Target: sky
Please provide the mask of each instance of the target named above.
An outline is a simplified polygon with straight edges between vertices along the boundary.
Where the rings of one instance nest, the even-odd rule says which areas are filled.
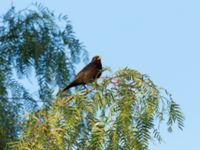
[[[194,150],[199,147],[200,121],[200,108],[199,110],[200,102],[200,44],[200,0],[122,0],[103,0],[99,1],[89,0],[55,0],[39,0],[35,1],[25,0],[0,0],[0,14],[5,13],[12,3],[19,9],[25,8],[32,2],[40,2],[45,6],[59,14],[60,13],[67,14],[72,23],[76,35],[84,44],[89,54],[90,58],[95,55],[102,56],[103,65],[111,67],[113,71],[126,67],[135,69],[144,74],[148,74],[157,86],[166,88],[172,95],[174,99],[181,107],[186,118],[185,123],[185,127],[183,131],[178,130],[170,134],[163,130],[161,132],[165,142],[161,144],[156,143],[150,145],[150,150]]]

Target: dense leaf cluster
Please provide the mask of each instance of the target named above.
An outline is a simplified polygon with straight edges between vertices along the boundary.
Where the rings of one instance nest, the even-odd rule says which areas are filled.
[[[177,123],[179,128],[183,129],[183,122],[184,118],[178,105],[172,100],[170,95],[167,92],[164,96],[162,90],[159,90],[147,76],[143,75],[136,71],[131,69],[126,68],[121,70],[120,70],[112,76],[103,78],[97,85],[93,84],[92,89],[82,91],[78,91],[73,94],[67,93],[66,96],[61,95],[56,98],[49,107],[45,107],[27,116],[27,120],[23,125],[23,131],[20,139],[16,142],[10,144],[10,148],[17,149],[67,149],[71,150],[75,149],[90,150],[118,150],[116,149],[128,150],[132,149],[137,150],[147,150],[150,140],[155,139],[160,142],[162,141],[159,129],[162,124],[167,125],[170,129],[174,123]]]
[[[37,5],[32,5],[28,8],[18,11],[16,11],[15,7],[11,7],[0,19],[0,138],[0,149],[4,147],[10,137],[16,137],[19,126],[17,120],[21,121],[19,117],[23,110],[32,110],[36,108],[39,101],[46,105],[52,100],[53,94],[56,87],[62,87],[68,83],[70,76],[74,75],[74,64],[79,63],[80,59],[87,61],[87,53],[80,42],[75,36],[71,25],[66,15],[62,15],[56,16],[55,13],[40,5],[36,4]],[[31,78],[34,83],[33,86],[38,88],[37,93],[31,94],[30,91],[33,92],[32,89],[27,90],[20,81],[19,79],[26,79]]]

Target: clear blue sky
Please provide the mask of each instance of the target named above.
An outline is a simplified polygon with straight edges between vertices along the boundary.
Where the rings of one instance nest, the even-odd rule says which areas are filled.
[[[200,0],[126,0],[122,1],[112,0],[103,0],[99,1],[89,0],[55,0],[39,0],[39,2],[58,13],[63,13],[68,15],[71,21],[77,36],[85,45],[91,57],[97,54],[103,56],[103,65],[109,66],[115,70],[128,66],[141,72],[150,75],[152,80],[159,86],[166,88],[171,92],[176,102],[180,104],[183,111],[186,117],[184,132],[179,131],[169,134],[164,131],[161,131],[166,142],[162,144],[151,144],[150,150],[195,150],[199,148],[200,120],[200,77]],[[19,9],[23,8],[34,1],[26,0],[13,0],[14,5]],[[10,6],[12,0],[0,0],[0,13],[5,12]]]

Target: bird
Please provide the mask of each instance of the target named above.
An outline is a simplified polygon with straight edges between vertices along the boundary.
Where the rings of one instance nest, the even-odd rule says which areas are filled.
[[[89,64],[88,64],[76,75],[74,80],[61,91],[63,92],[67,90],[72,87],[74,87],[80,85],[84,85],[84,86],[89,83],[91,83],[95,81],[101,76],[102,72],[102,68],[101,57],[99,56],[94,56]]]

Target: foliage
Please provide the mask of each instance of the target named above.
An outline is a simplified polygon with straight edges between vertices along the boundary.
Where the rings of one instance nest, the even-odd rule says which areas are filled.
[[[72,149],[89,150],[113,150],[119,149],[128,150],[132,149],[137,150],[147,150],[150,140],[155,139],[160,142],[162,141],[159,129],[162,124],[166,124],[170,129],[175,122],[182,131],[184,118],[178,105],[171,99],[171,95],[169,93],[163,94],[162,89],[158,89],[149,78],[149,77],[131,69],[126,68],[121,70],[120,70],[110,77],[103,78],[98,84],[92,84],[93,88],[86,90],[78,91],[72,94],[68,93],[65,96],[61,95],[57,96],[50,106],[43,108],[28,115],[22,126],[23,130],[21,137],[18,141],[9,144],[9,149],[33,149],[37,150],[54,149],[65,149],[74,150]]]
[[[18,115],[16,114],[18,107],[16,104],[17,103],[14,103],[5,99],[0,99],[0,149],[3,150],[7,143],[11,142],[11,141],[15,140],[15,139],[17,135],[18,126],[17,125],[18,119]]]
[[[21,121],[20,115],[25,111],[29,111],[34,110],[37,106],[39,101],[43,104],[48,105],[52,99],[55,88],[62,87],[68,83],[69,79],[74,73],[74,64],[79,63],[80,59],[87,61],[87,53],[81,43],[75,36],[72,27],[66,15],[60,15],[56,16],[55,13],[50,11],[46,8],[38,4],[35,4],[30,7],[19,11],[16,11],[15,7],[11,7],[0,19],[0,137],[0,149],[2,149],[8,140],[16,137],[19,130],[18,122]],[[33,80],[35,88],[38,85],[38,94],[32,94],[29,92],[33,89],[27,90],[20,81],[20,79],[28,79],[37,78]]]

